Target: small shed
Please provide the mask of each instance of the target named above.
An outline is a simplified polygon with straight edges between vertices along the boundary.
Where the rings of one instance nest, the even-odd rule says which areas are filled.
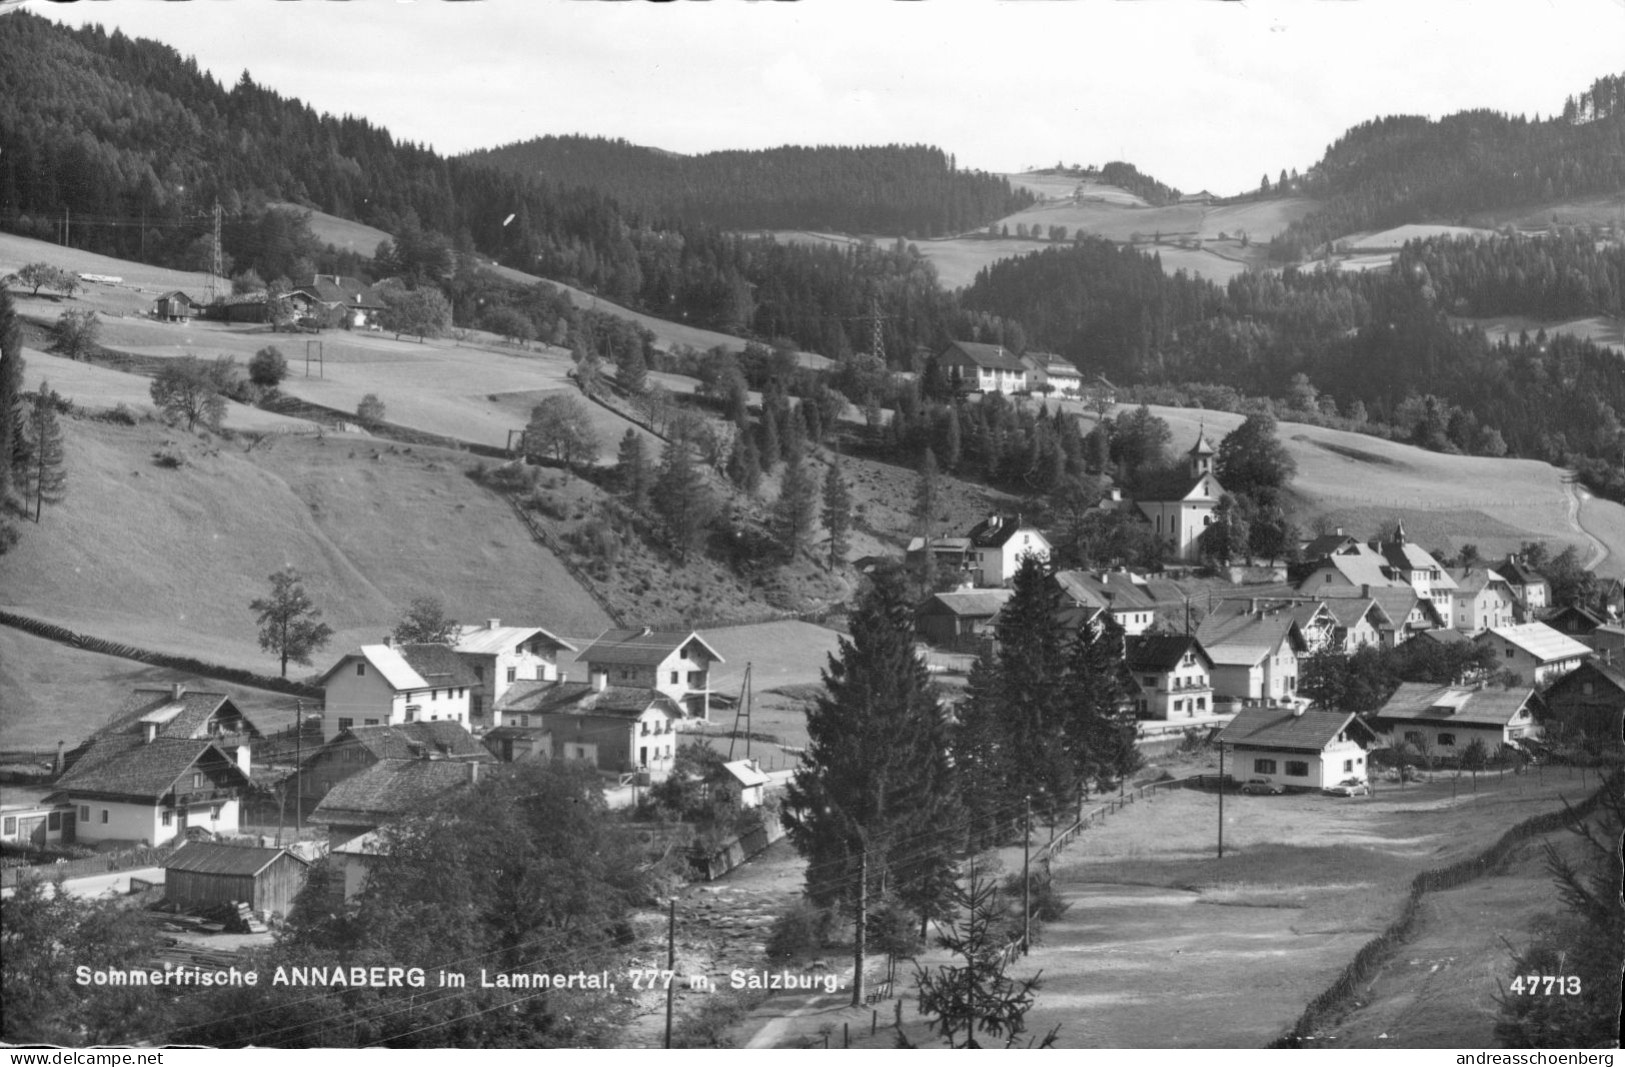
[[[190,909],[204,909],[237,902],[247,902],[256,913],[266,916],[289,913],[308,876],[309,863],[285,848],[240,847],[206,842],[189,842],[165,861],[166,883],[165,900]]]
[[[729,796],[743,808],[759,807],[763,803],[766,786],[770,780],[768,775],[761,771],[755,760],[745,759],[724,763],[725,776],[722,783]]]
[[[197,312],[201,306],[184,292],[177,290],[161,295],[155,302],[153,310],[154,317],[166,321],[188,322]]]

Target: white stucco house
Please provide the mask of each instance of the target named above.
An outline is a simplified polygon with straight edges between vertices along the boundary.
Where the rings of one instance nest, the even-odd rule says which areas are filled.
[[[1242,708],[1217,738],[1235,756],[1227,773],[1237,779],[1261,778],[1289,789],[1324,789],[1351,778],[1367,781],[1366,752],[1377,744],[1377,735],[1352,712],[1269,708]]]
[[[363,646],[342,656],[318,681],[324,690],[323,733],[328,739],[351,727],[385,725],[424,721],[452,721],[469,728],[471,693],[477,678],[451,646],[438,644],[397,644],[388,638],[384,644]]]

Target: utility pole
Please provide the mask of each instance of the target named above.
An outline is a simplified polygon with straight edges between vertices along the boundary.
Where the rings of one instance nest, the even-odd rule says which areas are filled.
[[[1223,853],[1223,802],[1225,781],[1224,770],[1224,749],[1222,739],[1219,743],[1219,776],[1218,787],[1219,791],[1218,820],[1218,851],[1217,858],[1222,859]]]
[[[864,965],[866,950],[867,872],[867,848],[860,855],[859,882],[856,915],[854,943],[854,966],[853,989],[851,1004],[855,1008],[862,1005],[864,992]]]
[[[295,724],[296,750],[296,763],[294,775],[295,789],[295,840],[297,840],[300,828],[302,799],[302,737],[304,720],[301,698],[296,703],[296,720]]]
[[[1023,849],[1023,891],[1022,952],[1024,956],[1030,954],[1030,921],[1031,915],[1030,902],[1031,894],[1030,871],[1030,831],[1031,813],[1030,794],[1024,798]]]
[[[668,946],[668,973],[666,989],[665,1049],[671,1049],[675,979],[675,911],[676,899],[674,895],[669,902]]]

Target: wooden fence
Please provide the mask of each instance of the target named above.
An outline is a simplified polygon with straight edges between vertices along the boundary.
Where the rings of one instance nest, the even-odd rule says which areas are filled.
[[[320,702],[325,694],[321,688],[281,678],[262,675],[242,669],[213,664],[191,658],[167,654],[77,633],[64,627],[0,610],[0,623],[43,638],[86,650],[251,687],[286,693]]]
[[[1362,986],[1375,975],[1376,970],[1411,933],[1419,915],[1423,895],[1455,888],[1490,872],[1507,860],[1515,847],[1530,838],[1568,826],[1596,808],[1607,791],[1622,788],[1618,770],[1581,804],[1532,817],[1514,826],[1486,850],[1444,868],[1422,872],[1415,877],[1400,915],[1380,935],[1365,944],[1334,982],[1310,1003],[1288,1032],[1269,1045],[1273,1048],[1304,1048],[1316,1031],[1346,1010]]]
[[[92,876],[129,869],[160,866],[175,849],[170,847],[156,848],[149,846],[140,846],[135,848],[43,865],[10,867],[0,869],[0,887],[14,887],[26,880],[53,880],[57,878],[76,878]]]

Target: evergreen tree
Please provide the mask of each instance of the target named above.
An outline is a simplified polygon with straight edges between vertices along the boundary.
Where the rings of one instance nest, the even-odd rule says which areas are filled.
[[[775,406],[764,397],[761,416],[758,426],[760,441],[758,447],[758,457],[762,472],[770,474],[780,460],[782,448]]]
[[[66,457],[62,430],[57,410],[60,397],[42,381],[28,419],[29,453],[25,468],[25,497],[32,497],[34,505],[34,522],[39,523],[44,502],[59,503],[65,494],[66,476]]]
[[[985,650],[976,660],[967,679],[966,696],[957,709],[957,720],[951,735],[954,765],[968,824],[968,843],[972,851],[1006,840],[1022,809],[1020,786],[1004,728],[1001,680],[997,661],[990,650]]]
[[[881,886],[902,892],[906,886],[943,886],[959,836],[956,795],[948,753],[946,719],[913,644],[913,611],[899,574],[883,570],[862,596],[851,620],[852,638],[843,640],[823,676],[825,690],[807,716],[808,748],[786,794],[786,823],[791,842],[808,861],[807,895],[820,906],[866,898],[871,906],[882,902]],[[860,870],[867,873],[867,893],[860,891]]]
[[[1091,787],[1103,788],[1126,777],[1141,766],[1142,758],[1136,743],[1136,720],[1129,700],[1135,688],[1124,657],[1125,634],[1110,612],[1105,612],[1097,623],[1081,625],[1073,640],[1066,668],[1067,712],[1062,736],[1081,792]]]
[[[844,565],[849,547],[849,535],[852,524],[852,505],[851,494],[841,470],[839,455],[836,454],[827,468],[823,489],[823,504],[822,519],[830,535],[829,552],[829,568],[834,571]]]
[[[653,495],[653,503],[666,525],[668,540],[679,562],[685,562],[702,544],[708,527],[716,511],[716,501],[703,471],[695,461],[689,445],[681,439],[674,439],[667,444]]]
[[[779,494],[773,510],[773,523],[775,534],[787,557],[791,559],[805,547],[817,514],[817,484],[807,464],[799,454],[793,454],[787,461],[781,477]]]
[[[1068,656],[1061,629],[1057,625],[1061,593],[1050,577],[1048,565],[1033,553],[1022,556],[1011,584],[1012,594],[1000,610],[996,624],[998,696],[1007,749],[1012,765],[1022,768],[1026,794],[1032,797],[1035,809],[1056,812],[1075,795],[1076,776],[1063,740],[1071,703],[1065,682]]]
[[[648,371],[641,344],[634,343],[626,345],[616,356],[617,380],[621,387],[633,395],[641,395],[646,388]]]
[[[940,505],[940,481],[936,458],[932,450],[928,448],[924,452],[918,472],[914,505],[914,526],[924,537],[929,538],[933,535],[937,521],[937,515]]]
[[[643,438],[637,430],[629,428],[623,436],[618,448],[616,474],[621,491],[626,494],[628,506],[635,512],[641,513],[647,505],[650,493],[651,471],[646,455]]]
[[[753,435],[747,431],[735,433],[731,447],[726,472],[733,483],[749,494],[755,494],[760,487],[762,472],[758,450]]]

